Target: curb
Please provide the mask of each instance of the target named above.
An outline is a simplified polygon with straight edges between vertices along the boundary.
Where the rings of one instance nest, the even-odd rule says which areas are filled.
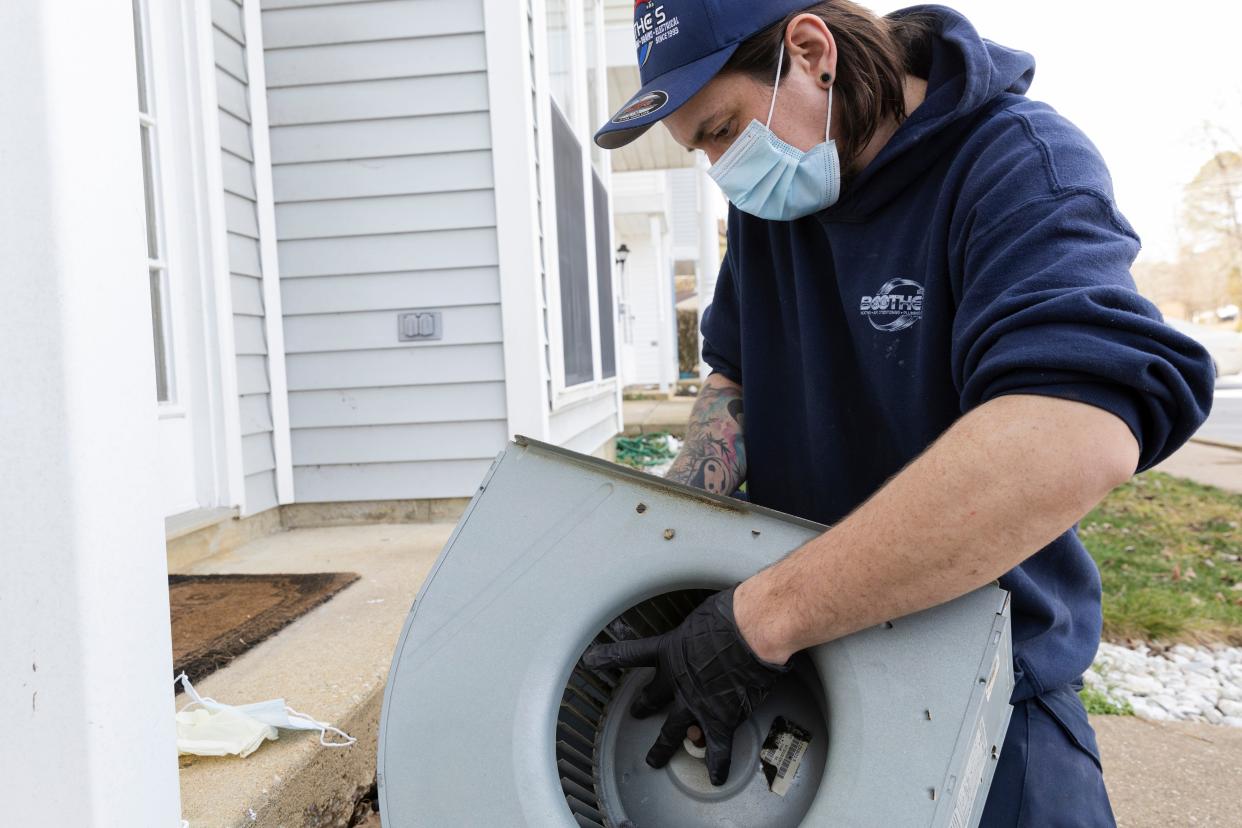
[[[1192,436],[1188,441],[1209,446],[1242,452],[1242,444],[1235,443],[1196,436]]]

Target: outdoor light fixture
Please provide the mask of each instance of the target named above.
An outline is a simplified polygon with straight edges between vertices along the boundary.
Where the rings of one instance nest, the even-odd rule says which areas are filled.
[[[631,251],[626,244],[622,243],[615,252],[615,262],[620,272],[620,282],[621,288],[617,302],[617,312],[619,321],[621,322],[624,342],[629,345],[633,340],[632,317],[628,300],[629,294],[628,284],[625,274],[625,264]]]
[[[712,591],[738,582],[821,533],[825,527],[730,498],[715,496],[608,462],[519,437],[494,462],[411,608],[390,669],[379,733],[378,777],[381,814],[385,828],[502,825],[535,828],[694,828],[698,826],[921,826],[971,828],[978,824],[1008,723],[1013,684],[1008,593],[991,584],[947,604],[870,628],[794,656],[793,668],[735,734],[729,778],[721,787],[711,786],[701,754],[690,741],[659,771],[643,762],[664,718],[633,719],[628,707],[651,670],[589,670],[580,657],[593,644],[663,633],[677,624]]]

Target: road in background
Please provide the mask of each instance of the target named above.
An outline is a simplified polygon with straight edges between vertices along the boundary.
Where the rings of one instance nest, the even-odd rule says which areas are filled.
[[[1204,439],[1242,446],[1242,374],[1219,378],[1217,383],[1212,412],[1208,420],[1200,429],[1195,436]]]

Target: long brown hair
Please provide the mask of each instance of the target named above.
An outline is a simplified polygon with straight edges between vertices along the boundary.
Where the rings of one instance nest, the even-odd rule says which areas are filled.
[[[894,119],[900,122],[905,118],[904,80],[907,73],[926,77],[930,60],[928,40],[933,24],[931,16],[880,17],[850,0],[822,0],[787,17],[743,42],[721,71],[743,73],[768,85],[773,83],[780,47],[790,22],[800,14],[815,14],[823,20],[834,36],[838,52],[836,76],[834,80],[834,116],[842,125],[840,146],[843,167],[847,167],[866,146],[884,120]],[[782,78],[790,67],[787,60],[782,71]]]

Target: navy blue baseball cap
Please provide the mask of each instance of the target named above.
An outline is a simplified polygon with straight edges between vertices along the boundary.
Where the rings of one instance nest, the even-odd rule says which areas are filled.
[[[743,41],[785,18],[789,14],[814,5],[813,0],[636,0],[634,11],[634,34],[642,87],[594,136],[595,142],[604,149],[617,149],[636,139],[657,122],[683,105],[718,73]]]

